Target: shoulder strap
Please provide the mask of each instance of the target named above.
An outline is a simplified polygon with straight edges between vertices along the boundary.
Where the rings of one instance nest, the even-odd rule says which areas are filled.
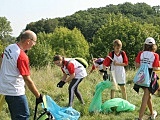
[[[114,51],[112,51],[112,59],[115,59],[114,58]],[[112,61],[113,61],[114,60],[112,60]]]
[[[107,57],[113,62],[114,61],[113,58],[112,58],[108,55]]]

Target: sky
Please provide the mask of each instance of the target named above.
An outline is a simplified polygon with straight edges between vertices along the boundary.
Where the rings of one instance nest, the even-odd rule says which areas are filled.
[[[12,28],[13,32],[12,31],[12,36],[17,37],[24,28],[25,30],[26,25],[30,23],[31,22],[35,22],[42,19],[51,18],[63,17],[74,14],[76,12],[80,10],[86,10],[89,8],[95,8],[104,7],[107,5],[111,4],[115,5],[122,4],[126,2],[130,2],[133,4],[138,3],[136,2],[141,3],[143,2],[151,6],[151,7],[154,6],[160,5],[160,0],[0,0],[0,17],[6,17],[9,22],[10,20],[10,24]]]

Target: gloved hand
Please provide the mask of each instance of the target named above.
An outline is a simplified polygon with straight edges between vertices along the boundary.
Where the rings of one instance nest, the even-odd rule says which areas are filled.
[[[57,87],[62,88],[65,83],[64,81],[60,81],[57,85]]]
[[[43,97],[41,93],[39,98],[36,98],[36,103],[38,106],[38,104],[43,102]]]
[[[104,81],[108,79],[108,76],[107,71],[104,71],[103,78]]]

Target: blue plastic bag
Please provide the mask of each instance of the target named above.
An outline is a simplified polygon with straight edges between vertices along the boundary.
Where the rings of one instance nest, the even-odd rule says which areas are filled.
[[[78,120],[80,116],[80,113],[76,110],[71,107],[61,107],[58,105],[56,103],[50,96],[46,95],[45,97],[46,97],[45,105],[47,110],[48,111],[53,115],[56,120]]]

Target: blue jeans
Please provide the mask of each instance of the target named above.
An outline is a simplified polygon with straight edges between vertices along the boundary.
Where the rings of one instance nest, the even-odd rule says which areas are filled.
[[[29,120],[29,115],[30,115],[29,111],[28,104],[27,100],[26,95],[22,95],[20,96],[5,96],[5,99],[8,105],[9,110],[11,115],[11,119],[14,120]]]

